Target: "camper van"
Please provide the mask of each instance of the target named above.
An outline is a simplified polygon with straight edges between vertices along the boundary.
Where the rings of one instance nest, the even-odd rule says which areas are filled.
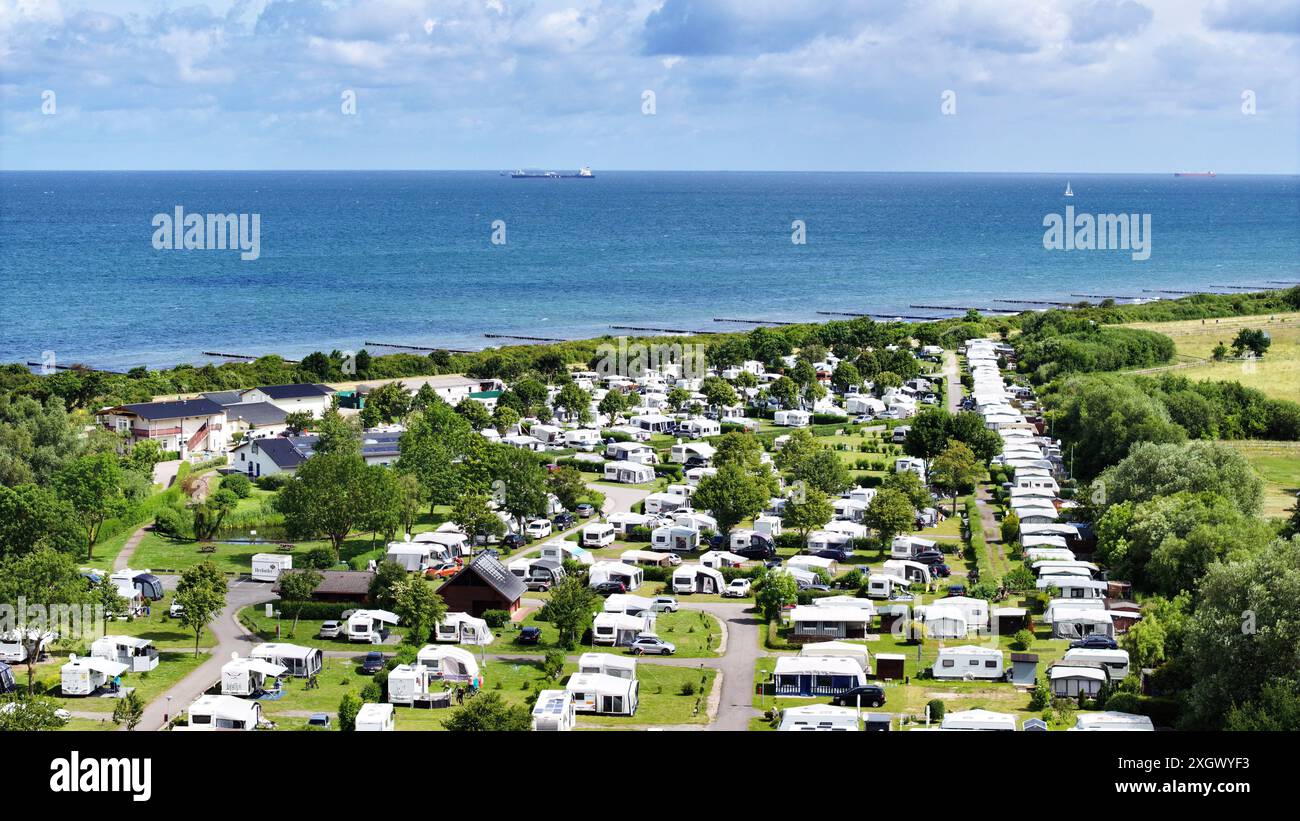
[[[275,554],[259,553],[252,556],[252,563],[251,578],[256,581],[273,582],[277,581],[283,572],[292,569],[293,563],[293,558],[291,554]]]
[[[532,731],[571,731],[576,723],[576,707],[572,694],[565,690],[541,690],[538,695],[532,714]]]
[[[614,543],[616,535],[614,526],[608,523],[594,522],[583,526],[581,530],[582,543],[584,547],[597,549],[607,547]]]
[[[588,652],[581,655],[578,661],[578,674],[600,674],[625,679],[636,680],[637,659],[603,652]]]
[[[636,615],[602,612],[595,616],[591,630],[593,644],[609,645],[623,647],[631,645],[642,633],[654,633],[655,615],[651,610]]]
[[[252,658],[268,661],[286,668],[289,674],[295,677],[305,678],[319,673],[323,665],[323,654],[320,649],[304,647],[285,643],[265,643],[255,646],[250,654]]]

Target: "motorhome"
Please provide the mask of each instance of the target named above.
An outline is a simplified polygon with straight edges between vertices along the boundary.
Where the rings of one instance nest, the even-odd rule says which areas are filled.
[[[572,699],[576,711],[599,714],[633,716],[638,708],[639,685],[638,680],[620,678],[608,675],[579,673],[570,676],[565,688]]]
[[[532,712],[532,731],[572,731],[576,723],[576,707],[572,694],[566,690],[543,690],[538,693]]]
[[[651,545],[654,550],[682,553],[698,550],[700,534],[699,530],[691,526],[672,524],[655,528],[651,535]]]
[[[1004,665],[1003,652],[997,649],[972,645],[962,645],[951,647],[941,647],[932,668],[932,673],[935,679],[967,679],[996,680],[1004,677]]]
[[[860,730],[860,718],[857,710],[851,707],[841,707],[828,704],[813,704],[785,708],[781,713],[781,720],[777,731],[846,731],[855,732]]]
[[[632,680],[636,679],[637,662],[635,658],[617,655],[604,652],[588,652],[581,655],[578,661],[578,674],[600,674]]]
[[[357,732],[372,731],[395,731],[395,710],[392,704],[370,703],[364,703],[356,715],[353,729]]]
[[[228,696],[245,697],[253,696],[268,690],[267,684],[269,680],[273,681],[286,674],[289,670],[285,666],[259,658],[241,657],[236,653],[231,653],[231,660],[221,667],[221,693]]]
[[[598,549],[612,545],[616,539],[615,529],[612,524],[601,522],[595,522],[583,526],[581,530],[582,545],[587,548]]]
[[[285,643],[265,643],[255,646],[249,655],[253,658],[264,660],[287,668],[288,674],[297,677],[305,678],[319,673],[323,666],[323,654],[320,649],[304,647]]]
[[[293,568],[293,558],[291,554],[277,554],[259,553],[252,556],[251,578],[256,581],[271,582],[277,581],[282,573]]]

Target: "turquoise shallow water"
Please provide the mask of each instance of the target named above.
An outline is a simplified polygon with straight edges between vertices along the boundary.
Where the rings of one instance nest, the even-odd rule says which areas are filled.
[[[1069,175],[1075,197],[1064,198],[1066,175],[602,172],[594,180],[515,180],[490,172],[0,172],[0,361],[26,361],[53,349],[60,360],[113,368],[206,361],[201,350],[298,355],[318,349],[357,349],[365,340],[478,348],[490,343],[484,332],[567,338],[607,334],[611,324],[718,330],[749,327],[712,322],[713,317],[801,320],[826,319],[816,311],[938,315],[910,304],[1020,307],[992,300],[1070,300],[1073,293],[1155,296],[1143,289],[1189,289],[1300,280],[1300,177],[1175,178],[1171,175]],[[1128,251],[1054,251],[1043,248],[1043,218],[1068,206],[1079,212],[1151,214],[1152,252],[1148,261],[1134,261]],[[243,262],[236,251],[155,250],[153,217],[182,205],[187,212],[259,213],[261,258]],[[791,243],[793,220],[805,221],[807,244]],[[505,221],[505,245],[491,243],[493,221]]]

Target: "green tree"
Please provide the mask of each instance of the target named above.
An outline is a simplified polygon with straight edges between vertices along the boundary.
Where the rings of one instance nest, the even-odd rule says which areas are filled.
[[[627,409],[627,405],[624,395],[620,390],[614,389],[609,389],[600,401],[598,405],[598,411],[607,416],[612,424],[614,417],[623,413]]]
[[[591,394],[581,388],[574,381],[564,383],[554,401],[555,408],[564,412],[568,417],[582,424],[587,423],[591,418],[590,406],[592,401]]]
[[[1001,522],[1001,539],[1004,544],[1009,544],[1019,541],[1020,537],[1020,523],[1018,515],[1014,511],[1010,511],[1004,516]]]
[[[143,719],[145,705],[141,698],[134,689],[130,689],[118,700],[113,709],[112,719],[115,724],[120,726],[125,724],[128,731],[133,731]]]
[[[769,385],[769,395],[779,403],[783,409],[793,409],[798,402],[799,392],[799,387],[790,377],[782,376]]]
[[[492,425],[491,415],[484,404],[474,399],[464,398],[456,405],[456,412],[465,419],[473,430],[480,431]]]
[[[406,535],[411,533],[419,513],[425,502],[424,490],[415,474],[397,473],[397,485],[399,516],[402,530]]]
[[[786,606],[795,603],[798,597],[798,589],[797,582],[789,573],[766,570],[755,580],[753,587],[756,604],[763,615],[764,620],[770,623],[778,619]]]
[[[675,413],[681,413],[692,400],[692,393],[680,387],[673,387],[667,393],[666,398],[670,409]]]
[[[84,533],[87,561],[93,560],[93,549],[103,522],[124,512],[128,505],[122,491],[123,473],[117,461],[110,453],[100,453],[79,458],[68,465],[55,478],[55,489],[59,496],[71,505],[75,519]]]
[[[446,603],[429,582],[419,575],[410,577],[394,587],[394,611],[402,620],[403,625],[408,629],[404,640],[415,645],[423,645],[428,639],[434,627],[442,621],[447,611]]]
[[[698,508],[708,510],[717,521],[720,531],[725,535],[741,522],[754,516],[761,512],[769,499],[769,484],[736,464],[727,464],[718,468],[716,473],[702,478],[693,497],[693,505]]]
[[[591,625],[594,611],[598,603],[596,594],[582,580],[575,576],[565,576],[560,582],[551,588],[550,597],[543,609],[543,613],[549,622],[555,626],[559,632],[559,645],[567,650],[573,649],[583,634]]]
[[[285,419],[285,426],[287,431],[292,435],[299,435],[310,429],[314,420],[313,414],[308,411],[293,411],[286,414]]]
[[[1137,443],[1122,461],[1103,472],[1098,481],[1104,489],[1104,506],[1129,501],[1143,502],[1185,491],[1197,493],[1206,492],[1217,494],[1232,500],[1245,514],[1257,514],[1262,506],[1264,485],[1258,474],[1239,450],[1224,443],[1205,441],[1192,441],[1176,444]]]
[[[0,732],[32,732],[52,730],[62,727],[67,723],[67,719],[60,717],[61,705],[57,699],[41,696],[7,696],[0,699]]]
[[[208,495],[203,501],[191,505],[195,538],[200,541],[210,541],[218,534],[226,516],[238,506],[239,497],[232,491],[224,487],[220,487]]]
[[[832,377],[832,383],[839,392],[846,393],[853,387],[860,387],[864,381],[857,368],[850,362],[842,362],[836,367]]]
[[[403,486],[397,473],[390,468],[382,465],[367,465],[361,484],[359,511],[356,525],[360,530],[372,532],[372,550],[377,536],[382,536],[385,541],[392,541],[403,524],[404,518]]]
[[[353,732],[356,728],[356,719],[363,705],[360,699],[350,691],[344,694],[340,701],[337,714],[340,732]]]
[[[408,580],[408,572],[402,564],[392,561],[386,560],[379,563],[377,567],[369,589],[370,598],[378,609],[393,610],[396,606],[396,591],[399,585]]]
[[[412,409],[414,396],[401,381],[394,381],[382,384],[370,390],[365,399],[366,408],[372,410],[384,425],[402,421]]]
[[[739,401],[737,394],[730,384],[718,377],[706,377],[701,384],[700,392],[705,398],[705,402],[715,413],[720,415],[722,408],[736,405]]]
[[[71,555],[40,548],[23,554],[9,557],[0,564],[0,600],[14,610],[5,620],[5,631],[14,634],[23,647],[26,656],[28,693],[32,692],[35,668],[41,646],[48,638],[49,625],[43,616],[63,607],[94,603]],[[26,606],[16,607],[20,601]]]
[[[931,504],[931,498],[930,493],[926,485],[914,471],[907,470],[887,473],[882,479],[878,489],[886,489],[896,491],[908,499],[915,509],[923,509]]]
[[[484,691],[455,710],[444,725],[445,729],[451,732],[483,731],[492,732],[521,732],[530,730],[532,725],[530,712],[524,705],[507,703],[498,692]]]
[[[834,509],[830,498],[823,492],[817,488],[804,487],[801,492],[797,487],[794,496],[787,501],[782,516],[784,526],[799,533],[801,546],[806,546],[809,533],[824,526],[834,515]]]
[[[916,511],[909,499],[899,492],[885,488],[880,489],[869,504],[864,516],[864,524],[876,531],[882,551],[889,549],[895,535],[910,532],[915,522]]]
[[[905,454],[925,459],[927,463],[940,453],[947,445],[950,439],[948,431],[949,415],[941,409],[927,409],[916,415],[911,421],[903,447]]]
[[[1123,378],[1098,375],[1070,377],[1052,397],[1055,433],[1063,441],[1065,453],[1069,454],[1072,476],[1089,482],[1106,468],[1121,461],[1133,445],[1140,442],[1177,443],[1186,439],[1185,431],[1170,419],[1168,412],[1158,399],[1144,392]]]
[[[498,498],[501,508],[515,518],[521,530],[527,519],[540,516],[545,512],[547,501],[547,473],[537,458],[530,451],[506,446],[499,446],[496,450],[496,458],[492,475],[500,494]]]
[[[1271,339],[1266,330],[1243,328],[1237,334],[1232,343],[1232,348],[1234,355],[1239,357],[1247,352],[1256,357],[1262,357],[1267,351],[1271,345]]]
[[[294,477],[278,494],[274,505],[284,516],[285,525],[291,536],[302,538],[322,533],[330,540],[336,561],[340,561],[343,542],[356,524],[365,518],[369,500],[367,483],[373,476],[362,457],[354,453],[334,452],[314,455],[299,467]]]
[[[304,605],[311,600],[316,590],[323,580],[324,576],[315,569],[299,569],[281,573],[279,577],[279,593],[281,600],[288,604],[293,605],[294,616],[289,635],[295,635],[300,615]]]
[[[471,441],[475,438],[471,424],[446,403],[437,403],[411,419],[400,439],[399,471],[417,475],[431,509],[439,505],[449,505],[466,490],[467,458],[472,451]]]
[[[181,605],[182,612],[179,618],[180,624],[195,633],[194,655],[198,655],[200,638],[207,625],[220,614],[226,605],[227,587],[224,577],[212,562],[206,560],[182,572],[172,601]]]
[[[952,500],[952,515],[957,515],[957,495],[973,485],[977,477],[979,463],[971,449],[964,443],[957,440],[950,440],[948,446],[934,458],[929,471],[931,481],[935,487],[948,493]]]
[[[824,448],[818,448],[795,465],[792,474],[795,479],[828,495],[836,496],[854,486],[853,477],[837,452]]]
[[[480,539],[485,541],[492,536],[504,536],[506,528],[505,524],[497,514],[489,505],[489,497],[485,494],[467,492],[459,497],[453,505],[449,518],[477,543]]]
[[[316,455],[337,454],[360,455],[361,433],[356,423],[341,416],[336,409],[330,408],[314,424],[313,428],[318,438],[314,449]]]
[[[786,441],[776,453],[773,460],[779,469],[786,472],[794,472],[802,462],[821,448],[810,432],[803,429],[798,429],[788,434]]]
[[[0,558],[27,553],[43,547],[66,553],[79,552],[84,545],[83,538],[75,524],[75,515],[70,506],[49,489],[32,484],[23,484],[11,488],[0,484]]]

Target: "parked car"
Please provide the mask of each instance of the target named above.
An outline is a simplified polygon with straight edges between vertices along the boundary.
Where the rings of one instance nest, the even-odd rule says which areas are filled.
[[[595,514],[595,509],[591,504],[583,503],[576,506],[576,514],[581,518],[588,518]]]
[[[832,697],[831,704],[838,706],[856,707],[860,701],[863,706],[878,707],[885,705],[886,697],[884,688],[879,685],[870,684],[856,686]]]
[[[751,581],[746,578],[738,578],[731,581],[722,592],[722,596],[742,598],[748,596],[751,590]]]
[[[800,585],[798,590],[811,591],[816,591],[827,592],[831,589],[828,585],[819,583],[807,583],[809,584]]]
[[[819,551],[814,555],[821,558],[825,558],[833,560],[837,562],[845,562],[849,559],[850,555],[847,551],[837,548],[828,548]]]
[[[945,563],[935,564],[930,566],[930,571],[932,575],[944,578],[951,576],[951,568]]]
[[[173,600],[169,608],[168,615],[173,618],[178,618],[183,614],[184,608],[181,603]]]
[[[577,522],[577,518],[573,513],[563,512],[553,517],[552,522],[556,528],[566,528],[571,527]]]
[[[1100,649],[1113,650],[1118,649],[1118,644],[1113,638],[1098,634],[1091,634],[1080,639],[1074,640],[1069,644],[1070,649]]]
[[[532,626],[522,628],[517,638],[517,642],[521,644],[539,644],[542,636],[541,628]]]
[[[541,592],[548,592],[552,584],[550,578],[543,578],[529,577],[525,582],[526,589],[530,591]]]
[[[774,545],[770,542],[755,536],[749,545],[731,550],[731,552],[748,559],[757,560],[764,560],[775,558],[776,552]]]
[[[617,593],[619,594],[626,593],[626,587],[623,582],[613,581],[607,581],[596,584],[592,589],[599,595],[606,596]]]
[[[529,539],[525,535],[512,533],[507,535],[502,539],[502,543],[505,548],[511,550],[516,550],[528,545]]]
[[[930,549],[926,549],[921,551],[914,556],[913,560],[922,564],[933,565],[944,563],[946,559],[945,555],[942,551]]]
[[[651,609],[655,612],[677,612],[679,605],[677,601],[674,597],[666,596],[659,596],[652,599]]]
[[[675,652],[675,645],[656,636],[641,635],[628,647],[634,655],[650,654],[671,655]]]
[[[531,539],[543,538],[552,534],[552,525],[550,521],[545,519],[536,519],[528,523],[525,529],[525,534]]]
[[[329,714],[325,713],[314,713],[308,718],[307,725],[313,727],[329,728],[331,725],[331,718]]]
[[[384,668],[386,661],[382,652],[378,651],[371,651],[366,654],[361,666],[361,672],[367,674],[373,674],[378,672]]]
[[[333,639],[338,638],[344,634],[345,628],[343,622],[336,620],[327,620],[322,622],[319,634],[319,637],[323,639]]]
[[[683,466],[684,471],[698,467],[703,467],[707,466],[707,460],[702,457],[697,455],[694,455],[687,458],[687,459]]]
[[[965,596],[967,592],[967,588],[964,584],[957,583],[949,585],[947,589],[946,595],[950,597],[955,596]]]
[[[448,578],[456,574],[460,570],[460,566],[453,562],[445,562],[437,566],[429,568],[425,572],[426,577],[432,579],[441,579]]]

